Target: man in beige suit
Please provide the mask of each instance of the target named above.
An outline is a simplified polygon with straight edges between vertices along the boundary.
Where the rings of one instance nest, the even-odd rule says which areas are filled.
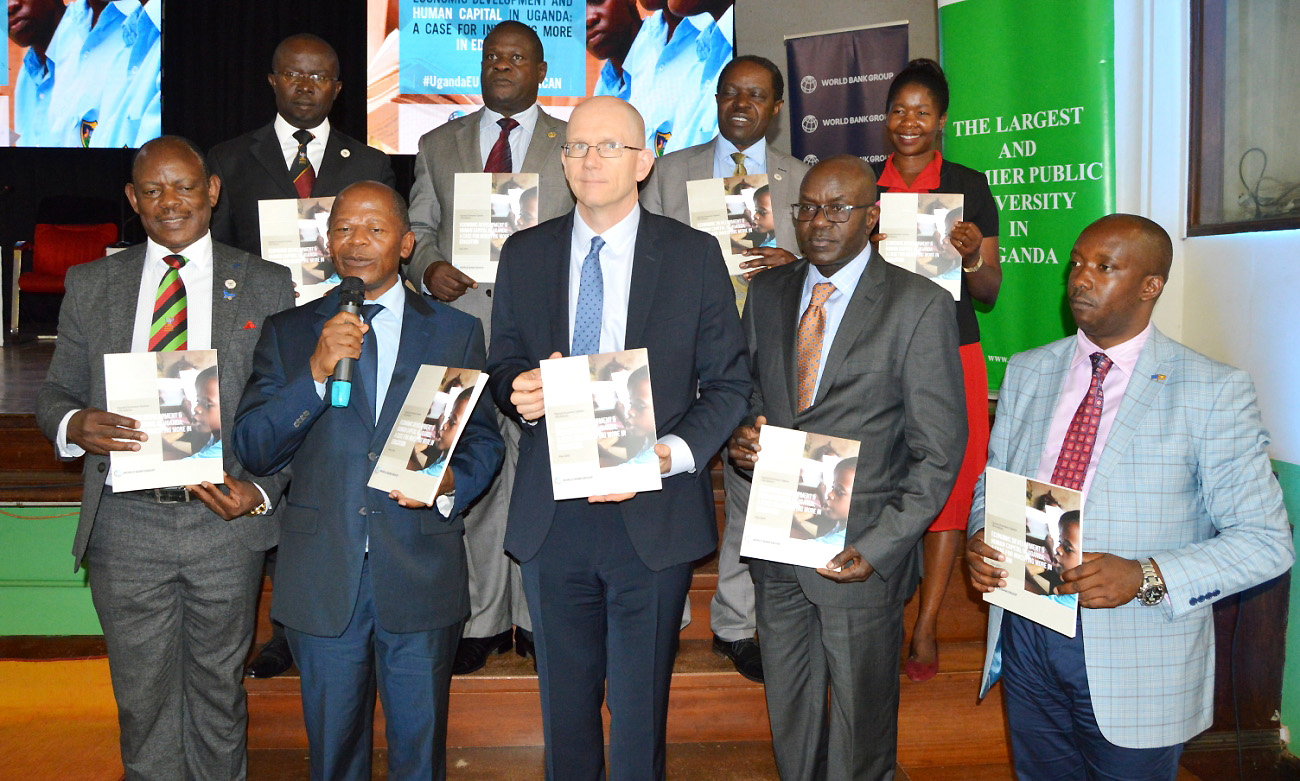
[[[669,154],[659,159],[640,196],[646,209],[689,223],[686,183],[690,180],[729,177],[740,173],[768,175],[767,207],[774,213],[760,217],[775,218],[775,247],[755,247],[745,253],[753,257],[743,267],[750,269],[742,276],[731,277],[739,308],[743,306],[749,279],[764,268],[793,262],[798,247],[789,207],[798,199],[799,185],[808,169],[806,164],[766,144],[765,134],[783,105],[784,82],[778,67],[770,61],[752,54],[734,58],[720,73],[717,95],[719,135],[714,140]],[[715,652],[731,660],[742,676],[761,683],[763,679],[760,651],[754,639],[756,627],[754,588],[748,566],[739,559],[740,539],[750,490],[749,474],[735,469],[729,463],[723,468],[726,500],[726,525],[718,555],[718,583],[710,609]],[[688,602],[684,621],[690,622]]]
[[[453,198],[456,172],[538,173],[537,219],[543,222],[570,212],[574,205],[560,162],[566,124],[542,111],[537,102],[538,89],[547,72],[542,44],[533,28],[509,20],[496,26],[483,42],[481,81],[484,108],[426,133],[419,142],[410,212],[417,243],[405,276],[419,290],[479,318],[490,339],[493,283],[472,279],[450,263],[453,244]],[[491,654],[509,651],[513,644],[521,656],[532,656],[531,627],[516,565],[504,553],[505,522],[518,454],[518,426],[498,417],[507,450],[503,468],[485,495],[465,513],[466,544],[469,561],[471,615],[466,623],[453,668],[455,675],[480,670]],[[512,643],[511,625],[519,627]]]

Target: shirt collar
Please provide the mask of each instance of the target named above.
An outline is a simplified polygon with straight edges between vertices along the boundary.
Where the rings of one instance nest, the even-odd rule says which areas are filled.
[[[1084,335],[1080,329],[1076,333],[1076,348],[1071,364],[1071,369],[1082,362],[1090,362],[1090,356],[1096,352],[1103,352],[1114,364],[1113,368],[1119,368],[1128,378],[1132,377],[1140,354],[1154,327],[1150,321],[1147,326],[1137,335],[1127,341],[1103,350]]]
[[[373,301],[364,301],[363,304],[378,304],[385,307],[385,313],[392,313],[400,318],[405,302],[405,288],[400,275],[395,284]]]
[[[292,136],[299,129],[292,125],[282,116],[277,113],[274,123],[274,129],[278,140],[282,146],[295,145],[299,144]],[[330,124],[327,116],[317,127],[307,129],[314,137],[311,143],[319,142],[323,144],[327,142],[330,131]]]
[[[177,253],[159,244],[150,238],[146,240],[146,251],[145,258],[146,264],[162,264],[164,257],[174,254],[178,254],[185,257],[187,265],[193,263],[210,266],[213,252],[211,233],[206,231],[203,236]]]
[[[715,170],[734,170],[734,160],[730,157],[734,153],[740,151],[734,144],[720,134],[716,138],[714,159],[715,163]],[[766,161],[766,143],[765,138],[761,138],[742,152],[746,158],[764,166]],[[728,177],[731,174],[723,174]]]
[[[617,223],[602,233],[598,234],[585,222],[577,209],[574,210],[574,221],[573,238],[575,243],[585,252],[589,246],[592,237],[600,235],[607,245],[613,245],[612,249],[619,250],[620,248],[633,246],[639,224],[641,209],[639,205],[635,205],[629,214]]]
[[[886,160],[884,168],[877,182],[878,189],[893,192],[923,193],[935,191],[940,186],[940,170],[942,163],[942,157],[939,150],[935,150],[933,159],[918,175],[910,186],[906,184],[894,164],[894,154],[890,154]]]
[[[512,116],[519,124],[520,128],[530,135],[537,122],[539,106],[536,102],[528,108]],[[494,125],[505,116],[492,110],[485,105],[479,127]]]
[[[810,263],[805,275],[804,290],[805,295],[810,295],[816,283],[829,282],[834,285],[837,294],[843,294],[846,298],[852,296],[867,266],[872,254],[872,249],[869,243],[855,258],[830,277],[824,277],[818,269]]]

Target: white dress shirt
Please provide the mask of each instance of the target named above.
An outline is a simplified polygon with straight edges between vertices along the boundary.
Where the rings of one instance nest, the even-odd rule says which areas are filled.
[[[527,152],[537,122],[539,109],[538,104],[535,103],[527,109],[512,116],[519,124],[509,133],[509,141],[512,163],[512,172],[519,172]],[[485,167],[490,153],[500,136],[501,128],[498,123],[504,116],[484,106],[479,128],[480,156]]]
[[[742,151],[720,134],[716,138],[714,154],[713,173],[715,178],[733,177],[735,170],[735,162],[731,154]],[[743,152],[747,174],[766,174],[766,140],[761,138]]]
[[[602,320],[599,350],[603,353],[624,351],[631,278],[641,209],[638,205],[624,218],[599,235],[605,242],[599,255],[603,281]],[[568,308],[569,340],[571,345],[581,281],[581,269],[596,233],[583,219],[579,211],[575,209],[570,255]],[[659,438],[657,443],[668,445],[671,451],[670,469],[663,477],[695,471],[694,456],[686,442],[676,435],[670,434]]]
[[[1149,322],[1145,329],[1132,339],[1104,350],[1092,342],[1079,330],[1076,335],[1076,346],[1061,394],[1053,415],[1036,477],[1039,481],[1050,482],[1067,432],[1079,405],[1088,392],[1092,377],[1091,354],[1102,351],[1113,363],[1102,383],[1103,408],[1082,490],[1083,498],[1085,502],[1097,465],[1104,450],[1109,434],[1142,350],[1154,327]]]
[[[277,114],[273,124],[275,133],[288,169],[292,170],[298,152],[299,142],[292,136],[298,129],[287,122],[281,115]],[[329,121],[327,117],[317,126],[307,130],[314,136],[307,146],[307,157],[317,175],[319,174],[330,132]]]
[[[826,315],[826,326],[822,342],[814,394],[818,392],[830,349],[849,302],[867,266],[872,250],[869,244],[855,258],[830,277],[824,277],[816,267],[810,264],[807,270],[801,294],[799,308],[795,324],[795,329],[811,301],[814,285],[829,281],[836,289],[823,304]]]

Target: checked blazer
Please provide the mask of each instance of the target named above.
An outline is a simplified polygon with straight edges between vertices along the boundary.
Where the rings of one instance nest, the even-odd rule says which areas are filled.
[[[1161,569],[1170,597],[1160,606],[1145,607],[1135,600],[1113,609],[1081,609],[1085,654],[1092,703],[1101,732],[1111,743],[1128,748],[1151,748],[1181,744],[1212,724],[1215,648],[1212,603],[1285,572],[1295,560],[1288,519],[1266,449],[1270,441],[1262,423],[1253,384],[1246,373],[1197,353],[1153,330],[1139,358],[1096,468],[1082,514],[1083,549],[1132,559],[1153,558]],[[1027,476],[1035,475],[1077,340],[1069,337],[1010,358],[991,435],[988,466]],[[998,677],[992,667],[1000,637],[1002,609],[991,606],[981,697]],[[969,530],[972,534],[984,527],[984,478],[976,486]]]

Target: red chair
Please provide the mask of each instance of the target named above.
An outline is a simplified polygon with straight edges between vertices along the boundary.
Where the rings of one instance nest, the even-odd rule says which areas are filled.
[[[15,244],[14,257],[10,334],[17,335],[19,326],[19,293],[60,294],[65,292],[64,279],[67,270],[73,266],[106,256],[108,246],[118,241],[118,227],[111,223],[89,224],[42,224],[36,224],[33,241]],[[22,274],[22,258],[25,253],[30,253],[32,270]]]

